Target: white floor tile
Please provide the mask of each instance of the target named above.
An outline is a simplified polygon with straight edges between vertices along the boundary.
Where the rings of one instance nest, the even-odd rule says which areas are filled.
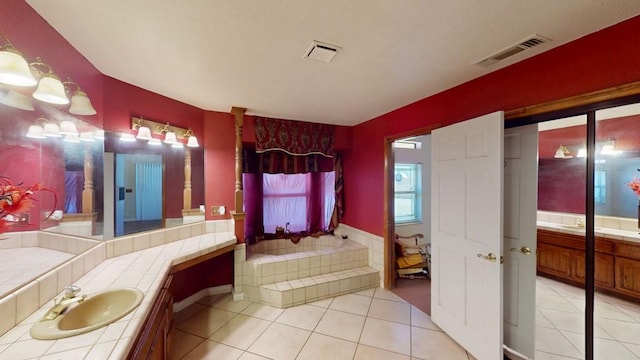
[[[371,318],[367,318],[360,341],[363,344],[379,348],[406,355],[410,355],[411,345],[411,331],[410,326],[402,324],[381,320]]]
[[[179,330],[175,329],[173,333],[173,359],[180,359],[199,344],[205,341],[205,339]]]
[[[207,308],[181,323],[176,325],[177,328],[185,332],[205,338],[207,338],[229,321],[236,316],[236,313],[226,311],[218,309]]]
[[[431,317],[416,307],[412,305],[411,308],[411,325],[434,330],[442,331],[431,319]]]
[[[581,358],[582,354],[578,350],[569,340],[565,338],[559,330],[537,326],[535,334],[536,338],[536,350],[547,352],[553,354],[576,358]]]
[[[638,359],[632,352],[617,341],[613,340],[603,339],[596,338],[598,339],[594,339],[594,359],[634,360]],[[584,352],[585,339],[584,334],[571,333],[563,332],[563,335],[569,339],[577,348]]]
[[[329,298],[325,299],[308,303],[308,305],[311,305],[319,307],[328,308],[332,302],[333,300],[333,298]]]
[[[334,298],[329,308],[332,309],[359,315],[366,315],[369,309],[370,304],[372,299],[368,297],[350,294],[339,296]]]
[[[246,352],[237,360],[269,360],[269,358],[264,357],[254,354],[247,352]]]
[[[367,316],[374,318],[406,324],[411,324],[411,305],[408,303],[404,303],[382,299],[374,298],[370,306]]]
[[[284,309],[277,308],[267,305],[256,303],[252,303],[244,309],[241,314],[262,319],[270,321],[273,321],[281,315]]]
[[[246,300],[233,301],[232,295],[228,295],[211,304],[213,307],[224,310],[232,312],[239,313],[253,303]]]
[[[327,359],[336,360],[349,360],[353,359],[357,344],[355,343],[316,333],[313,333],[307,341],[300,353],[296,358],[296,360],[323,360]]]
[[[379,287],[375,289],[374,298],[383,299],[399,302],[404,303],[406,303],[406,301],[400,297],[389,290],[387,290]]]
[[[413,327],[411,331],[411,353],[412,357],[428,360],[436,360],[440,359],[455,360],[467,360],[467,355],[465,350],[461,347],[447,335],[445,333],[421,328]]]
[[[243,351],[226,345],[214,342],[210,340],[205,340],[180,360],[216,360],[223,359],[234,360],[239,358],[242,355]]]
[[[303,305],[287,308],[282,313],[275,321],[279,323],[296,327],[311,331],[313,331],[326,311],[325,308],[305,304]]]
[[[270,358],[280,360],[293,360],[297,355],[304,345],[312,332],[277,323],[273,323],[251,346],[248,350],[249,352]]]
[[[245,350],[270,326],[272,322],[239,314],[210,336],[209,339],[226,345]]]
[[[359,344],[355,353],[354,360],[408,360],[411,358],[408,356],[376,348],[361,344]]]
[[[362,316],[328,309],[317,326],[315,332],[336,337],[350,341],[357,342],[360,338],[366,317]]]
[[[597,323],[601,327],[607,332],[615,339],[619,341],[624,342],[635,344],[640,344],[640,323],[634,322],[628,322],[616,320],[608,319],[602,319]]]

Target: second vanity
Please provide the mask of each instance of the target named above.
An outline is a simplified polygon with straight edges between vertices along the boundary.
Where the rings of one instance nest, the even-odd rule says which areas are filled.
[[[596,224],[595,233],[595,285],[598,290],[633,301],[640,301],[640,235],[638,231],[601,227]],[[543,221],[537,221],[537,274],[578,286],[583,287],[585,280],[585,230],[580,221],[562,224]]]

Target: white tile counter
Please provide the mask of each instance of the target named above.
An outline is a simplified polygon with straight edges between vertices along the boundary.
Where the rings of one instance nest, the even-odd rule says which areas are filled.
[[[54,303],[49,301],[6,333],[0,337],[0,359],[14,360],[19,359],[94,359],[98,360],[111,359],[125,359],[152,306],[152,302],[163,284],[162,282],[171,266],[236,243],[235,235],[230,232],[219,232],[199,235],[106,259],[73,283],[82,288],[81,294],[86,294],[90,297],[94,293],[113,288],[130,287],[138,288],[146,294],[139,307],[122,319],[105,327],[77,336],[56,340],[37,340],[32,338],[29,333],[31,326],[40,319]],[[107,258],[109,256],[109,245],[113,249],[119,245],[106,243]]]
[[[640,231],[634,231],[603,227],[596,226],[594,232],[596,236],[612,239],[638,243],[640,243]],[[537,226],[539,229],[584,236],[585,232],[585,228],[582,228],[575,225],[562,224],[542,221],[538,221]]]

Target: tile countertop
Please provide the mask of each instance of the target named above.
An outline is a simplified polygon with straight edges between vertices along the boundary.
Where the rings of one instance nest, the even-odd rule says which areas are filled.
[[[44,360],[63,359],[125,359],[152,306],[152,302],[161,288],[164,279],[170,267],[215,250],[236,243],[235,234],[228,232],[221,233],[209,233],[192,237],[107,259],[73,283],[82,288],[81,294],[91,295],[98,292],[114,288],[130,287],[137,288],[145,293],[145,297],[137,309],[118,321],[107,326],[81,335],[55,340],[36,340],[30,336],[29,331],[33,324],[39,320],[54,303],[50,301],[6,333],[0,337],[0,360],[9,359],[40,359]]]
[[[599,227],[595,227],[595,235],[611,239],[620,240],[631,242],[640,243],[640,231],[631,231],[611,228]],[[568,225],[548,222],[538,221],[536,226],[540,229],[548,230],[577,235],[584,235],[586,229],[578,227],[575,225]]]

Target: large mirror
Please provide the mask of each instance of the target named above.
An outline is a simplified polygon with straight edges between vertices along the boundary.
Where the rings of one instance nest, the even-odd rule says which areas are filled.
[[[595,175],[595,203],[596,213],[600,216],[624,218],[636,218],[638,214],[638,200],[627,185],[635,177],[640,177],[640,122],[640,105],[632,104],[598,111],[596,115],[597,125],[597,133]],[[586,131],[586,115],[540,123],[539,144],[540,151],[539,166],[539,192],[538,210],[577,214],[585,214],[586,195],[584,191],[586,178],[586,151],[585,147]]]

